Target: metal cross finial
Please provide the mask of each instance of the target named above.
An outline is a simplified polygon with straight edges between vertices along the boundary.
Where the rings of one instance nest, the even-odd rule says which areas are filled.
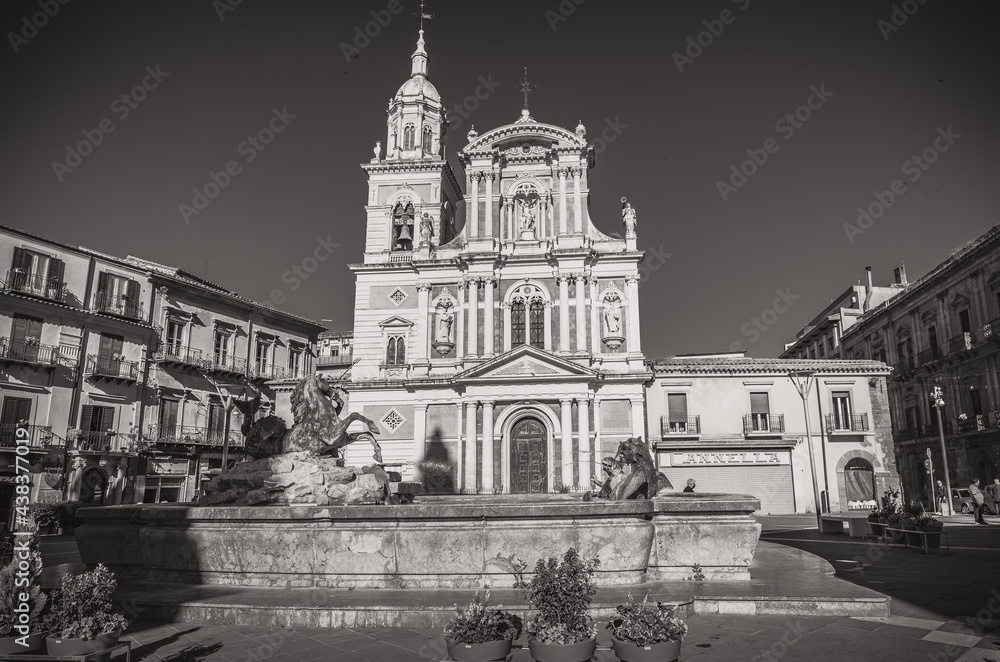
[[[433,18],[433,14],[427,13],[425,11],[425,0],[421,0],[420,5],[420,10],[419,14],[420,20],[420,30],[423,31],[423,22],[425,19],[430,20]]]
[[[539,86],[530,82],[527,77],[527,67],[524,67],[524,79],[515,85],[515,89],[523,93],[524,97],[524,109],[528,110],[528,94]]]

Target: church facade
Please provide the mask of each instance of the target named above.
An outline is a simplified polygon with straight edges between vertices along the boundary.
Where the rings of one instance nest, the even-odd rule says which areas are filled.
[[[624,239],[597,231],[588,212],[594,153],[582,124],[572,130],[535,120],[526,107],[514,122],[480,134],[471,129],[458,155],[462,172],[455,172],[444,157],[447,121],[441,98],[428,77],[428,59],[421,30],[409,76],[388,105],[385,145],[377,142],[373,159],[362,166],[368,175],[366,243],[363,262],[350,265],[356,279],[354,342],[349,408],[377,421],[385,464],[398,466],[407,478],[440,481],[445,466],[443,491],[521,493],[588,490],[601,458],[613,453],[621,439],[645,434],[644,385],[652,376],[641,349],[637,271],[644,254],[636,249],[634,211],[623,205]],[[369,447],[358,444],[347,449],[348,463],[367,464]]]

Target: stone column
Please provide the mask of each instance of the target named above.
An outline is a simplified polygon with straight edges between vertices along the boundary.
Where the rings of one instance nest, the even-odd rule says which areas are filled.
[[[590,325],[591,329],[591,353],[596,356],[600,353],[601,345],[601,341],[600,322],[599,317],[600,309],[598,297],[598,280],[591,277],[590,282],[591,299],[590,303],[591,319]]]
[[[505,352],[511,350],[511,310],[509,305],[505,302],[500,305],[501,306],[503,318],[503,331],[501,351]]]
[[[628,351],[631,353],[637,353],[641,352],[640,345],[639,320],[638,289],[638,275],[633,275],[626,278],[627,286],[629,330],[628,331],[629,344]]]
[[[464,470],[463,493],[477,493],[478,462],[477,445],[477,402],[466,402],[466,440]]]
[[[552,320],[551,322],[552,312],[552,304],[550,301],[544,303],[543,318],[544,327],[543,340],[543,348],[547,351],[552,351],[553,337]]]
[[[559,234],[566,234],[567,230],[567,173],[566,169],[560,169],[558,172],[560,191],[560,197],[559,202],[560,206],[559,215]]]
[[[494,467],[493,463],[494,457],[494,438],[493,434],[494,416],[494,402],[489,400],[483,402],[483,430],[482,491],[486,494],[492,494],[494,487]]]
[[[581,176],[582,173],[580,168],[573,168],[572,173],[574,184],[574,231],[581,233],[585,233],[585,229],[582,220],[582,212],[583,208],[582,201]]]
[[[573,474],[572,437],[572,400],[568,399],[561,399],[561,452],[560,456],[561,484],[565,486],[571,486]]]
[[[646,438],[645,431],[645,426],[643,400],[640,398],[631,399],[632,421],[632,436]]]
[[[462,493],[464,490],[464,477],[465,455],[463,451],[463,404],[460,402],[456,402],[456,437],[455,460],[456,465],[455,472],[455,488],[457,493]]]
[[[430,355],[428,335],[430,326],[433,322],[429,318],[429,297],[430,285],[426,283],[417,283],[418,295],[418,313],[420,322],[417,328],[417,342],[418,348],[414,358],[421,360],[428,360]]]
[[[488,276],[483,283],[485,289],[484,314],[484,356],[489,357],[494,356],[495,352],[494,292],[495,282],[494,276]]]
[[[466,315],[464,311],[465,287],[463,281],[459,280],[457,287],[456,323],[454,336],[455,336],[457,345],[456,350],[456,357],[460,362],[465,355],[464,350],[464,343],[466,334],[465,329],[465,325]]]
[[[467,280],[468,294],[468,321],[467,356],[478,356],[478,277],[471,277]]]
[[[579,487],[584,491],[590,490],[590,478],[592,473],[590,445],[589,422],[589,399],[583,398],[578,400],[578,438],[579,452],[578,461]]]
[[[560,333],[559,352],[570,352],[569,331],[569,307],[568,282],[569,276],[565,274],[558,274],[557,278],[559,286],[560,308]]]
[[[469,239],[474,239],[478,237],[479,207],[479,183],[482,176],[482,172],[473,172],[470,176],[470,183],[471,193],[470,200],[471,208],[468,215],[470,227],[470,231],[467,235]]]
[[[583,273],[575,274],[576,316],[576,353],[581,354],[586,353],[586,319],[585,276]]]
[[[493,183],[495,175],[493,171],[484,172],[484,177],[486,181],[486,188],[485,195],[486,201],[485,236],[494,237],[493,224],[493,202]]]
[[[422,473],[417,465],[424,460],[426,452],[426,424],[427,404],[419,403],[414,405],[414,432],[413,449],[411,459],[414,464],[414,480],[422,480]]]

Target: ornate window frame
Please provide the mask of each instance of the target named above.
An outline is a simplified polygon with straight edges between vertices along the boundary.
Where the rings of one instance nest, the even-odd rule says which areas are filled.
[[[529,278],[519,284],[512,284],[505,293],[503,305],[504,328],[503,339],[504,350],[508,351],[522,344],[531,345],[547,351],[551,350],[552,327],[551,318],[552,299],[548,289],[542,284]],[[515,303],[523,303],[525,308],[525,337],[523,343],[513,344],[512,319],[513,307]],[[531,340],[538,337],[533,331],[531,309],[533,303],[542,305],[542,311],[541,348]]]

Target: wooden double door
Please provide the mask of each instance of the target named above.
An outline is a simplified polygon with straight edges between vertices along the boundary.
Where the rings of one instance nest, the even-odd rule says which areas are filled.
[[[530,417],[519,420],[511,429],[510,446],[511,451],[510,464],[511,484],[510,493],[547,493],[548,475],[547,455],[548,433],[542,422],[538,418]]]

